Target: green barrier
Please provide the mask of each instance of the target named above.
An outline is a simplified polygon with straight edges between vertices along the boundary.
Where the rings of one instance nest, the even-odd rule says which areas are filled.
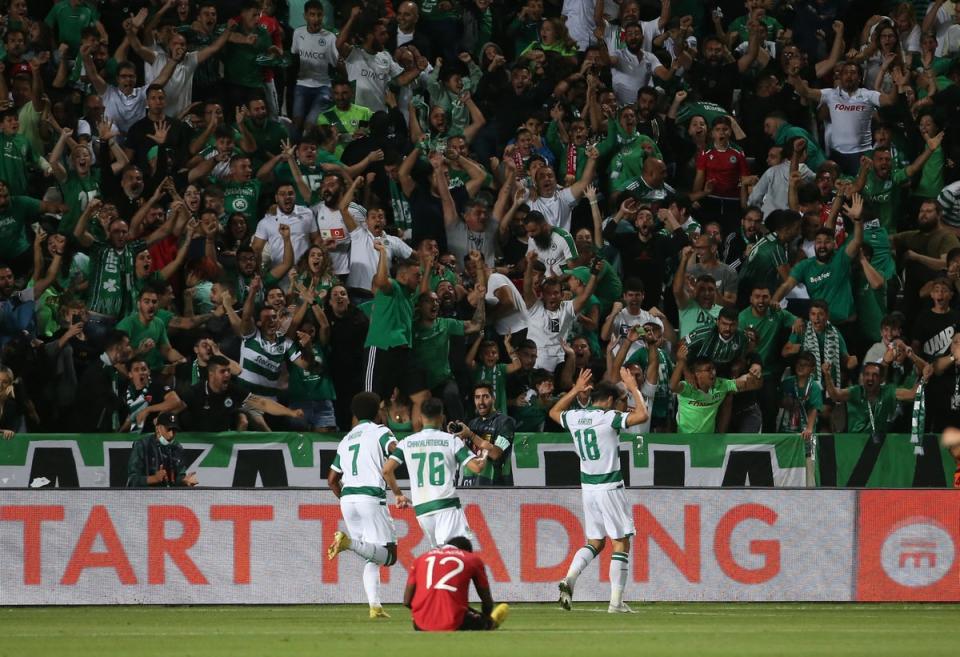
[[[889,434],[875,444],[867,434],[835,434],[818,436],[816,455],[816,483],[818,487],[912,488],[952,486],[955,463],[949,452],[939,446],[937,434],[925,434],[918,444],[913,444],[909,434]]]
[[[805,486],[803,442],[797,435],[708,435],[702,436],[651,434],[644,436],[624,435],[621,439],[621,463],[628,486]],[[179,434],[178,441],[185,446],[187,460],[204,486],[323,486],[341,434],[287,433],[233,433],[215,434]],[[25,487],[43,477],[56,486],[122,486],[126,480],[126,465],[133,438],[124,434],[22,434],[10,441],[0,441],[0,487]],[[516,434],[512,456],[515,486],[579,486],[579,459],[567,434]]]

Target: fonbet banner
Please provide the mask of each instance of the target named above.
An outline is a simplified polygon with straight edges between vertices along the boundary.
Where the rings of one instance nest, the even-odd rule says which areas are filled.
[[[329,563],[324,552],[341,523],[338,502],[330,492],[318,490],[253,491],[192,490],[188,491],[7,491],[0,504],[0,605],[38,604],[193,603],[365,603],[361,580],[362,560],[350,552]],[[637,529],[631,552],[627,600],[789,600],[834,601],[852,599],[855,583],[857,493],[853,491],[665,490],[627,490]],[[566,489],[487,490],[459,491],[468,521],[476,536],[475,549],[487,566],[496,600],[550,602],[574,552],[584,544],[580,491]],[[399,564],[383,571],[385,602],[400,602],[408,564],[428,547],[413,513],[392,509],[399,536]],[[607,601],[610,545],[579,579],[575,600]]]
[[[625,435],[621,437],[621,466],[628,486],[713,487],[763,486],[772,487],[805,486],[804,444],[798,435],[684,435],[650,434],[642,436]],[[201,485],[208,487],[325,487],[327,473],[336,451],[340,435],[305,433],[233,433],[217,434],[180,434],[177,439],[184,447],[189,470],[196,471]],[[0,487],[22,488],[47,482],[54,487],[124,487],[127,479],[127,466],[133,438],[120,434],[24,434],[11,441],[0,441]],[[514,483],[519,486],[579,486],[579,459],[568,434],[517,433],[511,455]]]

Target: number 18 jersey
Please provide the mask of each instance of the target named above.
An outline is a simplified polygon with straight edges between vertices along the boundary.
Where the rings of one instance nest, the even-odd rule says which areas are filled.
[[[573,438],[575,447],[580,458],[581,484],[583,489],[603,490],[623,487],[623,481],[620,463],[619,446],[619,431],[625,426],[626,414],[618,411],[594,408],[567,410],[561,414],[561,425],[570,432]]]
[[[426,429],[410,435],[400,442],[390,458],[407,465],[410,478],[411,495],[415,513],[419,516],[449,508],[460,508],[460,501],[456,494],[455,480],[457,467],[475,458],[459,437],[434,429]]]
[[[336,457],[331,469],[342,474],[342,495],[365,495],[385,499],[385,482],[382,475],[382,470],[390,447],[398,441],[388,428],[370,421],[363,421],[355,426],[338,444]]]

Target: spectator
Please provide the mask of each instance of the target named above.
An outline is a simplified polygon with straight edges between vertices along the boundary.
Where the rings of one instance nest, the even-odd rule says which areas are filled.
[[[185,486],[196,486],[199,482],[194,472],[187,473],[186,469],[189,464],[184,461],[185,456],[182,445],[176,441],[176,432],[180,429],[177,415],[166,413],[158,416],[154,434],[146,436],[133,444],[133,449],[128,462],[128,470],[127,487],[157,486],[162,487]]]
[[[474,385],[472,395],[476,414],[468,424],[468,431],[465,435],[474,444],[484,440],[491,444],[487,454],[488,458],[486,467],[479,474],[468,471],[463,473],[462,486],[513,486],[511,461],[515,427],[515,421],[507,415],[496,409],[498,401],[494,396],[495,389],[492,383],[482,380]]]
[[[161,382],[153,382],[147,360],[141,356],[135,356],[130,360],[127,368],[130,376],[130,381],[125,393],[127,415],[118,432],[152,433],[154,419],[158,419],[165,414],[179,412],[183,406],[175,390]]]
[[[836,387],[829,364],[825,362],[822,369],[824,385],[831,399],[838,402],[846,402],[847,412],[847,431],[853,433],[869,433],[874,443],[881,443],[895,418],[898,407],[897,401],[914,401],[921,380],[919,378],[912,388],[899,388],[892,384],[882,383],[882,366],[875,363],[865,363],[861,375],[861,384],[841,389]],[[932,366],[927,366],[922,373],[924,383],[929,380],[933,372]]]
[[[691,434],[709,434],[715,432],[718,409],[730,393],[760,389],[762,383],[762,369],[758,363],[750,366],[750,370],[735,380],[716,377],[716,368],[710,358],[702,357],[693,358],[689,366],[689,374],[687,374],[687,347],[682,343],[677,352],[677,363],[670,381],[671,390],[678,395],[677,429],[680,433]],[[694,381],[693,385],[682,378],[686,375]]]

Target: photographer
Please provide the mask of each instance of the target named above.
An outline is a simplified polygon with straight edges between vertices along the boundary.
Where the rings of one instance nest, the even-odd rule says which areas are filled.
[[[176,440],[176,433],[179,429],[178,417],[171,413],[165,413],[156,418],[154,435],[144,437],[133,444],[133,449],[128,462],[128,472],[127,487],[152,487],[195,486],[199,483],[194,472],[187,474],[182,447]]]
[[[461,436],[470,448],[475,452],[486,450],[488,459],[486,467],[479,473],[463,471],[462,486],[513,486],[511,457],[516,423],[514,419],[497,411],[494,387],[492,383],[482,381],[473,386],[473,397],[476,415],[464,428],[462,423],[451,422],[447,429]]]

